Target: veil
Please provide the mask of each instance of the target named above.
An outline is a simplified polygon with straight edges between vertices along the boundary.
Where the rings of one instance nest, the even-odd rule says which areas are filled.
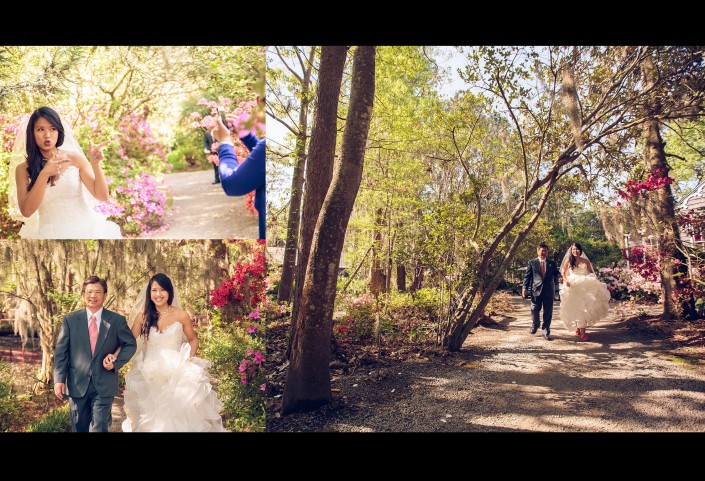
[[[572,242],[571,245],[568,247],[567,251],[564,256],[559,269],[562,276],[562,274],[565,266],[569,263],[569,259],[571,254],[572,246]],[[591,263],[587,255],[586,255],[584,250],[582,250],[580,257],[587,260]]]
[[[127,321],[128,327],[132,328],[132,326],[137,316],[141,313],[143,313],[145,308],[147,295],[148,295],[147,290],[149,283],[148,281],[142,289],[141,289],[136,298],[130,311]],[[182,303],[176,287],[174,287],[174,293],[171,305],[183,309]],[[141,336],[137,336],[137,350],[136,354],[143,350],[145,342]]]
[[[28,218],[21,214],[17,200],[17,188],[15,178],[15,172],[18,166],[26,160],[27,125],[31,115],[27,114],[21,123],[13,147],[9,164],[8,182],[9,186],[8,191],[8,213],[13,220],[24,222],[26,228],[30,228],[32,233],[38,229],[38,216],[36,211]],[[61,121],[64,129],[64,140],[62,144],[59,148],[60,150],[73,152],[88,160],[77,140],[70,125],[64,120]],[[93,209],[101,203],[92,196],[86,186],[81,182],[83,196],[87,204]]]

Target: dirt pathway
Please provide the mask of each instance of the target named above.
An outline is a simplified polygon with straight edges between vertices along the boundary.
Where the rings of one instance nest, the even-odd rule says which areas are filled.
[[[589,329],[590,341],[584,343],[563,327],[555,305],[552,328],[553,342],[529,333],[530,326],[529,301],[513,296],[506,316],[495,317],[500,322],[473,330],[461,353],[402,362],[382,362],[368,370],[334,378],[333,387],[340,390],[333,403],[316,412],[279,417],[278,413],[268,417],[268,431],[284,431],[705,431],[705,373],[674,361],[666,354],[667,341],[652,332],[629,329],[612,317]]]
[[[109,429],[109,432],[122,432],[122,423],[125,418],[125,413],[123,408],[124,400],[121,390],[121,393],[117,396],[114,399],[112,407],[112,415],[113,421]]]
[[[243,197],[229,197],[225,195],[220,184],[212,184],[215,173],[211,170],[184,172],[166,175],[166,181],[172,188],[174,197],[173,212],[167,220],[171,224],[169,229],[149,237],[153,239],[219,239],[223,238],[256,239],[258,235],[258,216],[249,214],[246,210]]]

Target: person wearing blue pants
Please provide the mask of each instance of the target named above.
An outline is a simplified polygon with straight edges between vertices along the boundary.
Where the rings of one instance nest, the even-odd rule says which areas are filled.
[[[255,190],[254,205],[258,212],[259,230],[259,239],[265,239],[266,229],[266,139],[258,139],[253,133],[241,131],[240,140],[250,152],[248,156],[242,163],[238,164],[229,130],[217,116],[217,125],[213,132],[215,139],[220,142],[218,150],[219,160],[219,170],[222,188],[228,196],[241,196]],[[229,124],[234,125],[237,120],[237,116],[229,114],[226,118]]]

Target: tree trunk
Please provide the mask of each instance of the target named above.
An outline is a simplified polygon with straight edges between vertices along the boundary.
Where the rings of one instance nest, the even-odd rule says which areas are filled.
[[[298,134],[296,139],[295,154],[296,161],[292,180],[290,206],[287,225],[287,234],[282,271],[277,297],[277,301],[289,302],[291,298],[291,293],[295,272],[297,246],[299,235],[300,216],[306,158],[306,147],[308,124],[308,108],[310,101],[310,81],[315,51],[315,47],[310,47],[308,66],[304,73],[301,88],[301,101],[298,124]]]
[[[400,292],[406,292],[406,269],[404,263],[397,263],[396,268],[396,278],[397,290]]]
[[[671,186],[667,184],[663,187],[648,193],[648,211],[654,222],[660,248],[661,279],[664,292],[664,307],[662,317],[666,319],[680,318],[689,319],[696,317],[695,304],[692,294],[678,293],[684,288],[688,288],[688,260],[684,254],[685,250],[681,240],[679,228],[675,215],[674,200]],[[653,116],[643,124],[644,147],[643,155],[645,164],[651,173],[659,173],[664,176],[668,175],[670,168],[665,156],[664,143],[660,134],[659,123],[656,116],[660,114],[661,108],[656,97],[647,107]],[[657,73],[651,57],[647,56],[642,65],[642,71],[645,89],[651,89],[656,82]]]
[[[292,320],[297,318],[303,287],[303,281],[306,272],[315,226],[331,181],[336,147],[338,105],[344,67],[348,47],[334,46],[322,46],[321,52],[318,83],[316,90],[316,107],[305,171],[305,188],[301,210],[295,283],[295,292],[293,301]],[[296,334],[292,323],[290,341],[290,347]]]
[[[386,279],[381,260],[382,235],[381,230],[384,226],[383,212],[383,208],[377,208],[375,215],[375,223],[373,232],[372,255],[369,276],[369,288],[372,295],[377,298],[381,292],[385,292]]]
[[[409,288],[410,292],[415,292],[419,290],[423,287],[424,273],[423,266],[417,264],[414,270],[414,276],[411,284]]]
[[[517,234],[499,266],[494,273],[488,274],[490,263],[500,242],[507,237],[525,214],[523,204],[518,205],[511,217],[492,241],[490,248],[483,251],[480,266],[471,286],[466,288],[461,295],[453,316],[452,322],[447,326],[447,332],[443,333],[443,345],[450,353],[459,351],[470,332],[482,318],[486,307],[512,261],[515,253],[540,216],[547,202],[558,179],[557,170],[555,170],[550,178],[535,211],[527,223]],[[481,284],[489,274],[492,278],[484,288]],[[479,299],[475,305],[475,298]]]
[[[292,348],[283,401],[282,414],[314,409],[331,401],[329,360],[331,352],[332,320],[339,263],[347,227],[362,176],[364,157],[374,98],[375,74],[375,46],[360,46],[355,51],[352,71],[350,105],[342,142],[341,161],[336,163],[334,176],[316,226],[311,253],[306,272],[300,307],[295,323],[296,334]]]

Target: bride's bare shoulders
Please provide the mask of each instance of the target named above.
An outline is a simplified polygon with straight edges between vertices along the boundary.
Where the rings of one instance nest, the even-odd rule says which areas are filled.
[[[190,320],[190,318],[188,314],[184,309],[174,306],[172,306],[172,308],[174,312],[175,317],[180,320]]]
[[[23,162],[17,165],[16,168],[15,173],[23,173],[28,176],[27,171],[28,165],[27,161],[23,161]]]

